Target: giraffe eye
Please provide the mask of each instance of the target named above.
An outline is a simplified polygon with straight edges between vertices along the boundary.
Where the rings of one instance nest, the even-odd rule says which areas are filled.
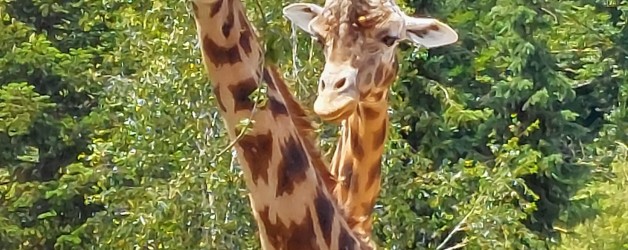
[[[397,40],[399,40],[399,38],[398,37],[390,36],[386,36],[381,39],[381,42],[385,44],[385,45],[390,47],[390,46],[394,45]]]

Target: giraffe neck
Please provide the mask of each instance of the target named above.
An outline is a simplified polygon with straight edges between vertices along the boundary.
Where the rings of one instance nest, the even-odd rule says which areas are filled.
[[[262,67],[262,50],[246,17],[242,3],[235,0],[194,0],[192,4],[204,63],[209,76],[221,115],[226,125],[230,139],[236,140],[235,147],[239,163],[242,167],[254,216],[259,228],[262,249],[366,249],[370,247],[359,240],[350,228],[328,191],[327,185],[332,186],[326,178],[329,174],[307,134],[309,129],[305,123],[300,107],[290,94],[280,75],[274,67]],[[258,89],[263,80],[268,86],[266,105],[257,107],[249,96]],[[243,137],[236,126],[245,118],[251,118],[255,123]]]
[[[388,103],[384,100],[373,103],[359,103],[357,112],[345,121],[341,129],[341,137],[332,161],[331,173],[339,180],[333,193],[347,215],[347,221],[350,227],[364,237],[370,237],[372,226],[371,214],[380,191],[381,175],[381,161],[387,136],[388,118],[387,111]]]
[[[338,181],[332,193],[347,216],[347,221],[350,227],[365,241],[369,243],[372,229],[372,212],[380,192],[381,182],[381,163],[387,137],[388,119],[387,111],[388,107],[388,88],[395,80],[398,70],[397,58],[392,54],[390,63],[382,64],[378,67],[374,76],[375,89],[369,96],[361,97],[362,101],[358,105],[356,112],[343,122],[341,130],[341,137],[332,160],[331,173]]]

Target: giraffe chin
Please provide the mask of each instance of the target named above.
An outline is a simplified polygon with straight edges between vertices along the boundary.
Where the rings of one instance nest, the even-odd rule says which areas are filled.
[[[325,109],[317,108],[315,104],[314,112],[324,121],[331,123],[338,124],[345,120],[349,118],[353,113],[357,107],[357,101],[351,101],[346,103],[338,108],[334,109]]]
[[[344,112],[340,114],[334,117],[335,116],[323,117],[325,116],[320,116],[323,121],[334,124],[339,124],[343,121],[349,118],[351,112]]]

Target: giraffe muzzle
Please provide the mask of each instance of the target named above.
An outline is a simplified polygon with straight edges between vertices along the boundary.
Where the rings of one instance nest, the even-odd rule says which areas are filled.
[[[359,95],[356,89],[351,87],[350,83],[345,83],[346,79],[341,79],[332,85],[321,88],[314,104],[314,112],[323,120],[327,122],[337,123],[348,118],[353,113],[357,107]],[[325,85],[323,82],[321,85]]]

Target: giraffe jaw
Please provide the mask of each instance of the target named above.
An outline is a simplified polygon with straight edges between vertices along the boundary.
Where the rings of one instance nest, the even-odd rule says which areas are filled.
[[[356,110],[358,101],[355,97],[348,95],[336,95],[332,96],[323,94],[319,94],[314,104],[314,111],[323,121],[333,123],[339,123],[347,118]]]

